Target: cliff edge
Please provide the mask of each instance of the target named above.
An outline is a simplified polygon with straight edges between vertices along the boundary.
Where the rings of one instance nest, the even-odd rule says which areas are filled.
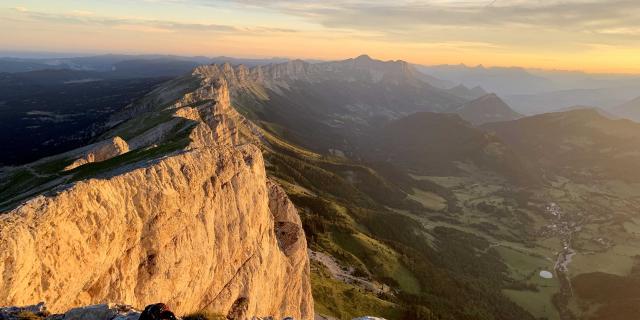
[[[161,301],[167,303],[178,315],[204,310],[225,315],[232,314],[244,318],[268,316],[312,319],[313,311],[306,242],[298,214],[282,189],[267,178],[263,159],[250,123],[231,107],[225,81],[196,72],[192,75],[169,82],[112,119],[114,128],[102,137],[105,141],[122,140],[128,147],[106,157],[87,159],[87,152],[70,152],[24,167],[31,170],[55,164],[67,169],[50,175],[38,174],[40,179],[50,179],[29,189],[27,196],[17,195],[1,200],[5,208],[0,217],[0,305],[26,305],[45,300],[51,312],[62,312],[77,306],[109,302],[127,303],[139,307]],[[12,168],[1,173],[8,179],[24,168]]]

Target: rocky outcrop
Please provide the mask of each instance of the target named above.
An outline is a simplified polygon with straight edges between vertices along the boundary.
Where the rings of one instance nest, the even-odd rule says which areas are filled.
[[[373,59],[366,55],[361,56],[351,59],[318,63],[311,63],[300,60],[293,60],[283,63],[248,68],[242,65],[233,67],[228,63],[221,64],[205,65],[197,67],[196,72],[211,77],[225,78],[233,92],[241,88],[248,88],[258,85],[262,85],[270,89],[275,90],[288,87],[291,81],[304,81],[314,83],[333,80],[352,81],[357,80],[377,83],[383,81],[392,83],[413,84],[419,82],[423,85],[429,85],[419,79],[425,77],[420,72],[407,62],[399,60],[395,61],[381,61]]]
[[[121,138],[117,136],[108,140],[98,143],[94,145],[71,164],[65,167],[65,171],[71,170],[75,168],[88,163],[104,161],[125,153],[129,151],[129,144]]]
[[[166,302],[177,315],[205,310],[220,314],[238,313],[240,304],[245,317],[264,316],[312,319],[313,311],[305,238],[297,212],[280,187],[267,179],[261,149],[249,143],[257,138],[241,139],[252,134],[251,125],[231,107],[225,82],[196,72],[201,86],[164,109],[176,111],[170,121],[177,118],[190,125],[150,134],[136,141],[135,146],[153,155],[159,146],[175,144],[182,131],[188,132],[189,143],[181,149],[116,168],[99,176],[59,187],[52,193],[39,195],[0,215],[0,305],[23,305],[45,300],[51,312],[62,312],[78,306],[107,302],[122,302],[139,307],[159,301]],[[149,113],[150,106],[141,109]]]
[[[49,312],[48,312],[44,302],[39,303],[34,305],[22,306],[18,306],[0,307],[0,320],[22,320],[28,315],[34,317],[45,318],[43,317],[49,316]]]
[[[71,309],[63,314],[56,316],[51,317],[53,318],[60,318],[63,320],[139,320],[141,313],[141,311],[135,309],[129,305],[107,303],[95,305],[85,306]]]
[[[41,302],[40,304],[20,307],[4,307],[0,308],[0,320],[36,320],[40,319],[45,320],[138,320],[142,312],[129,305],[117,304],[109,303],[85,306],[74,308],[63,313],[52,314],[48,311],[44,302]]]

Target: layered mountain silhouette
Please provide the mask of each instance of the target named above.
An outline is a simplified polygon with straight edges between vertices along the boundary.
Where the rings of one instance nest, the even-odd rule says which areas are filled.
[[[448,93],[449,92],[457,96],[470,100],[476,99],[481,97],[487,94],[487,93],[482,87],[478,86],[472,87],[474,88],[469,88],[464,85],[461,84],[459,85],[448,89]]]
[[[312,63],[299,60],[250,68],[241,65],[235,66],[228,64],[207,66],[208,72],[224,78],[229,85],[236,107],[251,118],[269,122],[284,129],[283,135],[301,145],[316,150],[343,149],[349,144],[352,136],[356,136],[370,126],[417,112],[447,112],[468,100],[445,90],[434,87],[424,80],[424,75],[405,61],[381,61],[362,55],[355,58],[339,61]]]
[[[495,94],[487,94],[462,105],[455,110],[462,118],[476,125],[492,122],[515,120],[523,116],[514,111],[500,98]]]
[[[618,106],[614,107],[611,112],[618,116],[640,122],[640,96],[630,101]]]
[[[507,167],[518,166],[520,161],[516,157],[502,141],[493,135],[473,126],[458,115],[426,112],[420,112],[392,121],[381,127],[373,130],[368,139],[367,145],[373,146],[368,153],[368,157],[377,161],[386,161],[416,172],[439,175],[451,174],[456,175],[461,173],[459,164],[466,162],[485,169],[498,170],[503,175],[512,177],[515,172]]]

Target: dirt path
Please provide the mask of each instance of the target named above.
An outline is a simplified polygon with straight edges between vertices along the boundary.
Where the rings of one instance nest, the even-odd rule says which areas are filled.
[[[310,259],[319,262],[324,265],[335,279],[345,283],[358,285],[366,290],[376,293],[385,293],[391,291],[388,286],[359,277],[353,276],[354,268],[345,268],[339,265],[337,261],[334,258],[327,254],[320,252],[309,250],[309,255]]]

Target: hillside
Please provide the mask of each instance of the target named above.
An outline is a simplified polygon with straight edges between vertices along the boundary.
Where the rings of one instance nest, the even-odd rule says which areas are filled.
[[[314,150],[325,152],[331,149],[348,149],[352,136],[383,119],[395,118],[419,111],[442,112],[467,100],[441,89],[435,88],[422,80],[422,75],[411,65],[403,61],[379,61],[366,56],[351,59],[313,64],[298,60],[277,64],[248,68],[243,66],[219,65],[201,66],[204,73],[224,77],[230,85],[236,106],[250,118],[269,122],[281,127],[286,131],[287,139]]]
[[[611,112],[616,115],[625,118],[638,122],[640,122],[640,96],[630,101],[615,107],[611,109]]]
[[[433,176],[465,176],[473,173],[468,171],[485,171],[490,172],[515,183],[528,184],[536,184],[538,180],[529,170],[517,154],[506,145],[496,136],[474,126],[457,115],[453,114],[420,112],[387,123],[369,131],[361,141],[357,153],[370,162],[383,162],[415,174]]]
[[[579,109],[565,112],[551,113],[528,117],[513,121],[487,124],[483,127],[493,132],[518,154],[534,163],[543,172],[551,176],[556,175],[561,175],[575,179],[587,180],[612,178],[633,181],[640,179],[640,175],[635,170],[628,170],[637,164],[640,147],[640,125],[628,120],[614,120],[606,118],[597,111],[592,109]]]
[[[462,84],[469,87],[481,86],[490,92],[495,92],[501,95],[505,95],[525,93],[535,93],[553,90],[554,86],[552,81],[541,76],[536,75],[522,68],[514,67],[485,67],[481,65],[476,66],[456,65],[437,65],[435,66],[421,66],[420,70],[434,77],[455,83]]]
[[[455,109],[455,112],[461,116],[465,120],[475,125],[480,125],[485,123],[506,121],[518,119],[522,116],[509,107],[501,98],[494,94],[487,94],[464,104]]]
[[[500,141],[473,127],[457,115],[422,112],[413,114],[390,122],[379,129],[372,132],[367,143],[375,148],[373,157],[417,171],[432,174],[451,174],[457,171],[456,162],[470,162],[481,166],[496,162],[502,162],[507,160],[500,158],[506,155],[499,152],[503,148]],[[496,152],[492,154],[490,150]]]

